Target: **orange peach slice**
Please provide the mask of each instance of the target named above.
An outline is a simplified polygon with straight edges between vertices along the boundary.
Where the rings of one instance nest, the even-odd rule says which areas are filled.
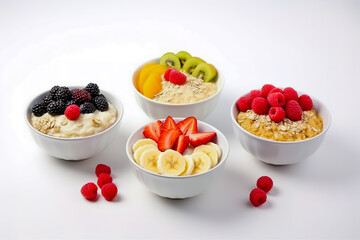
[[[151,73],[147,79],[146,80],[143,86],[143,92],[144,96],[149,97],[147,98],[153,99],[154,96],[162,90],[162,86],[161,84],[162,80],[161,78],[161,74],[157,73]]]

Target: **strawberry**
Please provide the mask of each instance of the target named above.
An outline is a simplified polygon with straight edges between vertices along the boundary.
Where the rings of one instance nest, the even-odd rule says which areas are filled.
[[[160,136],[162,125],[163,125],[161,121],[158,120],[158,121],[151,123],[145,127],[144,131],[143,132],[144,136],[148,138],[152,139],[157,142],[158,142]]]
[[[161,133],[161,134],[158,141],[158,148],[160,151],[164,151],[168,149],[172,149],[172,148],[175,144],[181,134],[182,134],[180,129],[168,129]]]
[[[191,134],[189,135],[190,143],[193,147],[197,147],[197,146],[205,144],[209,142],[216,136],[216,132],[203,132],[201,133]]]
[[[162,133],[166,130],[171,129],[179,129],[178,125],[176,123],[172,117],[170,116],[168,116],[165,121],[161,129],[161,133]]]
[[[197,129],[197,119],[194,117],[189,117],[177,123],[177,125],[180,129],[184,135],[194,134],[198,132]]]
[[[175,145],[175,150],[182,154],[183,154],[185,150],[189,144],[189,136],[184,135],[180,135],[176,144]]]

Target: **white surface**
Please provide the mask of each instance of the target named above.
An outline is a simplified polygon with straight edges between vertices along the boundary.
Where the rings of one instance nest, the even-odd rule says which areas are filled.
[[[140,238],[159,239],[240,239],[258,238],[292,239],[296,238],[329,239],[360,238],[360,220],[359,127],[360,25],[360,2],[354,1],[184,1],[178,2],[158,1],[0,1],[0,88],[2,152],[0,172],[0,239],[136,239]],[[222,178],[204,194],[191,199],[177,201],[164,199],[149,192],[136,180],[126,159],[125,142],[132,131],[150,120],[137,107],[130,85],[132,72],[142,62],[160,56],[163,52],[185,50],[210,62],[221,69],[226,81],[222,96],[215,111],[204,121],[215,126],[227,136],[230,146],[230,153]],[[235,139],[229,115],[231,104],[240,95],[252,89],[261,87],[265,83],[293,87],[316,97],[327,105],[333,117],[332,125],[320,149],[307,160],[295,165],[281,167],[271,166],[252,158]],[[39,149],[31,137],[23,118],[24,107],[28,99],[56,84],[65,85],[84,85],[91,81],[96,82],[105,90],[116,91],[124,106],[124,116],[115,141],[102,153],[86,161],[68,162],[50,157]],[[108,202],[101,197],[97,202],[86,201],[80,194],[80,187],[87,182],[97,180],[93,170],[99,162],[112,166],[114,182],[119,188],[118,201]],[[258,209],[249,205],[248,196],[258,177],[268,175],[273,178],[275,186],[268,196],[268,201]]]

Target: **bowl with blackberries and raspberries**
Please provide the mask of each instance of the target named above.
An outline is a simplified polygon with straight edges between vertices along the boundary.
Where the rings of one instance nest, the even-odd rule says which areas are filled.
[[[83,87],[53,86],[51,89],[37,96],[28,106],[26,113],[26,120],[31,130],[32,134],[39,146],[52,155],[56,157],[71,160],[76,160],[88,158],[99,152],[112,142],[115,132],[115,127],[121,120],[123,113],[122,104],[111,94],[100,89],[96,83],[90,83]]]
[[[322,142],[331,123],[331,117],[329,112],[325,105],[313,97],[289,87],[283,88],[277,87],[271,84],[265,84],[259,89],[255,89],[239,97],[233,104],[231,108],[231,115],[234,131],[242,146],[251,154],[255,157],[267,163],[277,165],[282,165],[295,163],[307,158],[315,152]]]

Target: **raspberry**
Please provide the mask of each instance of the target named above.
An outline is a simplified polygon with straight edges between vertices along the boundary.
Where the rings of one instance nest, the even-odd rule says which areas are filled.
[[[65,109],[65,105],[62,100],[58,100],[56,101],[52,101],[47,107],[47,111],[49,114],[54,116],[55,115],[60,115],[64,114]]]
[[[107,111],[109,106],[107,100],[104,95],[98,95],[100,96],[96,96],[93,100],[94,101],[92,101],[96,108],[97,109],[101,111]]]
[[[299,97],[298,102],[302,110],[305,111],[311,110],[313,108],[313,104],[312,100],[309,96],[304,94]]]
[[[283,93],[283,90],[279,88],[278,88],[274,87],[276,88],[271,89],[269,93],[268,94],[268,95],[272,93],[277,93],[275,92]]]
[[[286,114],[287,118],[288,118],[293,121],[298,121],[302,119],[302,110],[298,102],[294,100],[290,100],[286,103],[285,110]]]
[[[165,73],[164,75],[164,79],[167,81],[169,81],[169,78],[170,74],[174,69],[173,68],[169,68]]]
[[[100,173],[98,178],[97,183],[100,188],[104,185],[108,183],[111,183],[113,179],[112,178],[109,174],[104,173]]]
[[[80,108],[76,105],[75,104],[68,106],[65,110],[65,116],[70,120],[75,120],[79,118],[80,114]]]
[[[298,95],[296,91],[292,88],[290,87],[288,87],[283,90],[284,97],[285,95],[285,100],[286,102],[290,100],[293,100],[298,101]]]
[[[255,98],[257,97],[261,97],[262,96],[260,90],[252,90],[249,95],[249,97],[251,101]]]
[[[109,166],[102,164],[98,164],[96,167],[95,172],[97,177],[100,177],[98,176],[102,173],[105,173],[110,175],[111,173],[111,168]]]
[[[115,184],[113,183],[107,183],[101,187],[101,192],[104,197],[107,201],[112,201],[115,197],[117,194],[118,190]]]
[[[277,123],[282,121],[285,117],[286,114],[285,113],[284,109],[281,107],[271,107],[268,113],[269,116],[272,121],[277,122]]]
[[[285,105],[285,98],[283,94],[279,92],[274,92],[276,93],[269,93],[269,96],[268,94],[267,100],[270,105],[270,106],[275,107],[280,107],[284,105]]]
[[[245,112],[251,108],[251,102],[250,97],[246,96],[242,97],[240,97],[237,102],[237,106],[240,111]]]
[[[266,99],[262,97],[257,97],[252,101],[251,105],[251,109],[256,113],[260,115],[263,115],[268,113],[269,107],[268,103]]]
[[[182,85],[186,82],[187,78],[186,75],[185,75],[179,71],[175,70],[174,70],[170,73],[169,77],[169,81],[174,84],[178,85]]]
[[[40,117],[41,116],[47,112],[47,108],[44,101],[40,101],[40,102],[35,103],[32,108],[32,112],[36,117]]]
[[[267,97],[269,92],[274,88],[275,88],[273,85],[269,84],[265,84],[262,88],[260,92],[261,92],[261,96],[265,98]]]
[[[97,195],[97,190],[98,188],[94,183],[90,182],[86,184],[81,188],[81,194],[88,200],[92,201],[96,199]]]
[[[90,93],[92,97],[94,97],[98,95],[99,95],[100,91],[100,90],[97,84],[93,83],[89,83],[85,88],[85,90],[89,92]]]
[[[76,89],[72,90],[72,96],[73,100],[77,103],[75,104],[81,104],[88,101],[91,101],[91,95],[88,91],[80,89]]]
[[[93,103],[89,102],[86,102],[80,105],[80,110],[82,114],[86,114],[95,112],[96,110],[96,108]]]
[[[271,178],[267,176],[264,176],[260,177],[257,181],[257,187],[263,190],[263,191],[268,192],[272,189],[273,185],[273,182]]]
[[[267,198],[265,191],[259,188],[256,188],[252,190],[250,194],[250,202],[256,207],[260,206],[261,205],[266,202]]]

